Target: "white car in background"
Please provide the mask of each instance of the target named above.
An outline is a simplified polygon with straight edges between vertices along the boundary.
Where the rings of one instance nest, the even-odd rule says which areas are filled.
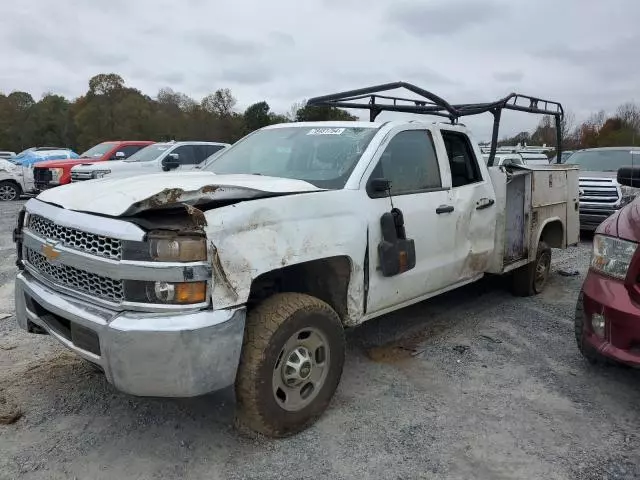
[[[191,141],[173,142],[151,144],[125,160],[75,165],[71,171],[71,178],[72,182],[84,181],[109,176],[130,176],[174,170],[183,171],[193,170],[206,159],[229,146],[227,143]]]
[[[549,165],[548,157],[544,154],[530,153],[496,153],[494,166],[511,165],[518,165],[522,166],[531,165]],[[489,154],[484,153],[483,157],[486,163],[489,158]]]

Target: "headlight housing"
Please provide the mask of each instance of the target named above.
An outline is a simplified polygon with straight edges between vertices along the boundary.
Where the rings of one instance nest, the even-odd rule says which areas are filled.
[[[106,169],[104,170],[98,170],[93,172],[92,175],[93,178],[96,179],[102,178],[107,175],[111,173],[111,170]]]
[[[621,197],[620,206],[624,206],[634,201],[637,196],[640,195],[640,188],[633,187],[622,185],[620,186],[621,192]]]
[[[50,170],[52,175],[51,179],[51,183],[60,183],[60,181],[62,177],[64,172],[64,168],[51,168]]]
[[[160,281],[156,282],[132,281],[126,281],[125,285],[126,297],[128,301],[133,302],[150,304],[171,305],[186,305],[201,304],[207,301],[207,281],[183,282],[176,283]]]
[[[207,251],[206,240],[203,236],[189,235],[177,235],[171,232],[150,232],[146,242],[127,242],[123,243],[123,259],[128,260],[160,262],[202,262],[207,260]]]
[[[637,247],[637,243],[624,240],[617,238],[596,234],[593,241],[593,252],[591,262],[591,268],[598,272],[621,280],[625,279],[630,264]]]

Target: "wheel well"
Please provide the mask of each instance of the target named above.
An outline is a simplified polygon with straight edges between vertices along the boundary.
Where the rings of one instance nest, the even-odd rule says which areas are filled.
[[[19,192],[23,191],[22,190],[21,185],[16,181],[12,179],[3,179],[5,180],[0,180],[0,184],[3,183],[10,183],[16,186],[17,187]]]
[[[343,321],[348,316],[347,303],[347,293],[351,271],[351,260],[345,256],[338,256],[305,262],[264,273],[253,280],[248,301],[249,307],[276,293],[285,292],[295,292],[309,294],[326,302],[334,309]]]
[[[549,247],[558,248],[562,248],[563,244],[564,236],[564,229],[561,220],[553,220],[544,226],[540,236],[540,241],[544,241]]]

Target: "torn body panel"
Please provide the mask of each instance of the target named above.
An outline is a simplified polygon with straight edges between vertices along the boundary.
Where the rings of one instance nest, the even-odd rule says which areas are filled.
[[[366,245],[362,240],[367,225],[361,213],[365,207],[362,192],[346,190],[297,195],[295,201],[285,197],[276,197],[264,199],[259,202],[245,202],[210,210],[205,213],[207,224],[205,229],[210,245],[210,254],[214,275],[212,298],[213,308],[228,308],[246,303],[250,295],[253,280],[266,273],[311,261],[333,257],[348,257],[351,265],[350,279],[347,291],[347,312],[343,322],[348,325],[355,325],[361,321],[364,305],[363,262]]]

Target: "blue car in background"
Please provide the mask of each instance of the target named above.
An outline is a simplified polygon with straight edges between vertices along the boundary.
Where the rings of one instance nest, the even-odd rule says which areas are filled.
[[[32,147],[21,152],[17,155],[8,159],[11,162],[18,165],[27,166],[31,166],[36,163],[51,160],[74,159],[79,158],[78,154],[70,149],[58,147]]]
[[[0,201],[7,201],[18,200],[22,194],[26,194],[35,193],[33,166],[41,162],[52,160],[77,159],[80,156],[68,148],[46,147],[33,147],[18,153],[20,154],[7,158],[0,158]]]

